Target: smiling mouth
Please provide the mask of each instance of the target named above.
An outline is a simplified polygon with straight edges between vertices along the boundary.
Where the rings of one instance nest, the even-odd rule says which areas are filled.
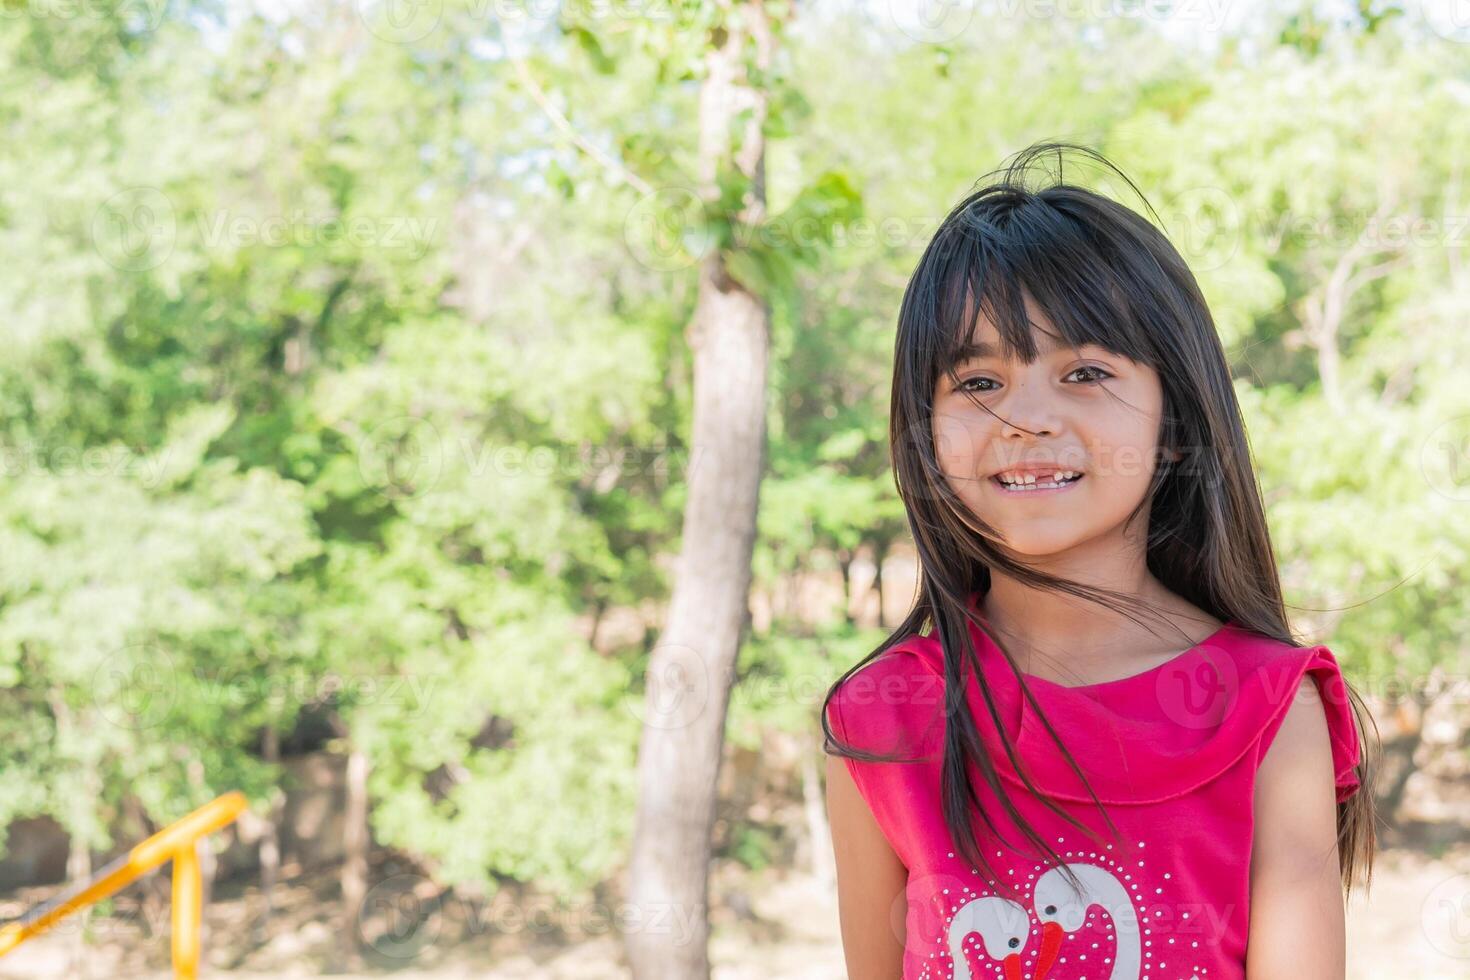
[[[1059,481],[1054,478],[1036,479],[1030,482],[1022,482],[1008,483],[1000,479],[1000,475],[990,476],[990,481],[1004,493],[1018,496],[1064,490],[1081,480],[1085,474],[1078,473],[1072,476],[1063,478]]]

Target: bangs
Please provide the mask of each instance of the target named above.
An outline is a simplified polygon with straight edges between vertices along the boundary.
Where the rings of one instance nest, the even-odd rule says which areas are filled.
[[[1148,332],[1128,298],[1125,283],[1131,278],[1115,256],[1128,253],[1108,250],[1093,227],[1043,192],[1020,199],[989,201],[980,198],[951,214],[932,243],[917,275],[930,281],[926,293],[933,298],[933,380],[976,353],[971,341],[981,311],[998,330],[1001,357],[1031,363],[1039,353],[1025,301],[1027,294],[1051,322],[1033,324],[1036,330],[1054,332],[1065,347],[1093,345],[1137,362],[1157,364],[1157,354]]]

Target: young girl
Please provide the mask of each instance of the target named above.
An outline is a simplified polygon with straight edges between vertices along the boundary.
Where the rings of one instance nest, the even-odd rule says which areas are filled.
[[[1229,367],[1195,278],[1167,239],[1134,211],[1076,185],[1027,188],[1026,169],[1043,154],[1075,149],[1111,167],[1101,155],[1072,143],[1036,144],[950,212],[924,253],[902,299],[889,423],[894,470],[920,560],[919,602],[890,639],[832,685],[822,709],[842,937],[851,980],[1136,980],[1341,979],[1345,969],[1343,892],[1373,863],[1371,717],[1326,647],[1293,640]]]

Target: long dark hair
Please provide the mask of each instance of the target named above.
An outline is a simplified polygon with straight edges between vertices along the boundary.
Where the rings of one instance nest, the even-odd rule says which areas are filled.
[[[974,766],[1027,839],[1064,870],[1062,858],[1019,814],[981,743],[965,697],[967,676],[974,676],[1013,769],[1044,805],[1096,840],[1098,835],[1037,790],[1007,737],[971,640],[970,625],[995,636],[973,595],[987,593],[993,567],[1023,583],[1092,601],[1133,620],[1162,619],[1138,597],[1053,576],[1022,562],[951,490],[937,460],[932,432],[933,394],[941,372],[953,378],[959,345],[969,339],[977,309],[986,311],[1000,335],[1004,355],[1032,362],[1037,355],[1023,296],[1030,294],[1068,345],[1094,344],[1156,369],[1163,387],[1160,458],[1147,493],[1129,520],[1148,507],[1147,568],[1166,588],[1219,619],[1299,648],[1288,623],[1270,537],[1228,364],[1205,300],[1186,262],[1158,229],[1134,211],[1094,191],[1062,181],[1061,154],[1072,150],[1111,169],[1144,201],[1133,182],[1098,152],[1074,143],[1047,140],[1022,151],[951,210],[924,251],[903,295],[896,340],[889,435],[893,469],[919,559],[919,587],[915,606],[887,640],[839,678],[828,691],[820,715],[828,753],[874,763],[912,761],[843,744],[834,737],[827,719],[828,702],[847,679],[903,640],[933,629],[943,646],[946,693],[942,791],[944,819],[959,853],[1008,890],[979,847],[970,818],[977,798],[966,774]],[[1379,741],[1375,723],[1357,691],[1345,685],[1360,739],[1359,790],[1336,807],[1341,880],[1348,895],[1361,871],[1370,882],[1376,845],[1374,791]],[[1084,785],[1088,781],[1038,705],[1013,657],[997,640],[1029,703]],[[1033,168],[1054,153],[1059,164],[1054,179],[1042,186],[1027,186]],[[1087,789],[1116,839],[1118,831],[1091,786]],[[1003,838],[990,815],[979,808],[984,825]]]

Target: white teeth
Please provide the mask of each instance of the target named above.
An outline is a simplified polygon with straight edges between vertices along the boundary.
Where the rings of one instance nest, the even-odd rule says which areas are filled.
[[[1051,480],[1039,482],[1036,473],[1014,474],[1001,474],[996,478],[1008,487],[1023,489],[1035,489],[1054,488],[1066,485],[1066,481],[1081,475],[1077,471],[1063,470],[1053,473]]]

